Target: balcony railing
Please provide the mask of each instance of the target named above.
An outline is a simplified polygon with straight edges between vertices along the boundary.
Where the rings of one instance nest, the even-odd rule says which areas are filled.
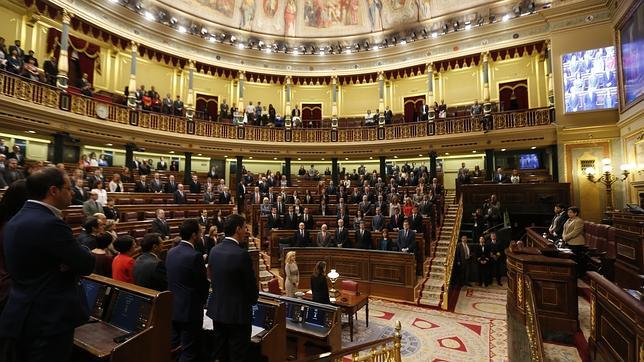
[[[0,71],[0,89],[2,95],[35,104],[101,120],[161,131],[212,138],[261,142],[319,143],[340,142],[352,143],[359,142],[386,141],[457,134],[469,134],[483,131],[483,116],[464,116],[409,123],[351,128],[275,128],[256,126],[242,126],[197,120],[190,120],[185,117],[133,110],[121,105],[103,102],[81,95],[66,93],[59,89],[42,83],[33,81]],[[517,111],[493,113],[491,121],[494,130],[523,128],[549,125],[551,121],[551,111],[548,107]]]

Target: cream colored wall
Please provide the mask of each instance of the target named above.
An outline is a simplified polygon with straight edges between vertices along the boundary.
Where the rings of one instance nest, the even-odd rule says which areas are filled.
[[[440,73],[438,84],[438,92],[435,96],[436,101],[444,100],[447,105],[473,104],[475,100],[482,101],[482,75],[479,66],[474,66]]]
[[[251,100],[255,106],[259,100],[262,106],[268,110],[269,103],[271,104],[276,108],[276,112],[281,115],[284,114],[285,105],[284,92],[281,85],[276,84],[249,82],[244,82],[244,104],[247,105]],[[322,94],[320,98],[325,95]]]
[[[305,85],[292,86],[292,92],[291,105],[293,108],[296,104],[301,108],[301,103],[322,103],[322,117],[330,117],[332,112],[332,102],[331,87],[323,85],[311,85],[313,86]],[[248,99],[245,94],[245,100]]]
[[[0,37],[4,37],[7,48],[14,43],[14,40],[19,39],[24,43],[23,22],[23,16],[20,14],[9,9],[4,7],[0,7],[0,19],[4,19],[0,23]]]
[[[346,117],[355,117],[364,116],[367,110],[371,110],[373,114],[378,107],[379,97],[378,83],[368,83],[364,84],[346,85],[339,87],[339,104],[338,113]]]
[[[112,152],[113,158],[113,166],[125,166],[125,150],[110,147],[106,147],[87,145],[81,146],[81,154],[89,154],[94,151],[98,155],[107,152]],[[183,170],[185,159],[184,155],[178,154],[146,152],[134,152],[134,157],[141,159],[152,159],[154,163],[153,167],[156,166],[156,162],[162,157],[168,162],[174,158],[179,158],[180,165],[180,169]],[[192,171],[197,172],[208,172],[210,168],[209,164],[210,160],[208,157],[193,156],[191,166]]]
[[[610,23],[603,23],[560,32],[553,33],[551,37],[552,42],[553,64],[553,74],[555,98],[555,105],[557,124],[564,126],[587,126],[616,123],[618,119],[618,110],[606,110],[565,114],[562,74],[562,56],[567,53],[610,46],[614,45],[614,39],[615,33]]]
[[[399,114],[404,112],[404,98],[406,97],[420,95],[426,95],[428,87],[427,82],[427,75],[416,76],[416,77],[396,79],[390,82],[390,86],[388,88],[390,97],[386,105],[389,105],[393,113]],[[436,88],[436,81],[435,86]]]
[[[445,156],[438,160],[442,160],[443,166],[443,181],[445,189],[455,189],[455,180],[457,177],[458,171],[461,167],[461,163],[465,162],[467,168],[472,172],[477,164],[482,171],[485,167],[485,154],[472,154],[474,155],[460,156]]]
[[[225,99],[230,107],[234,101],[234,98],[231,98],[232,90],[231,81],[229,80],[210,75],[194,72],[193,85],[196,97],[196,93],[217,96],[220,104]],[[186,90],[187,88],[187,82],[186,84]]]
[[[539,59],[539,54],[528,56],[496,61],[490,63],[490,97],[492,101],[499,101],[499,84],[526,79],[528,85],[529,107],[534,108],[545,106],[547,101],[547,93],[544,66],[544,62]]]
[[[4,133],[0,133],[0,138],[5,139],[5,144],[11,148],[14,144],[16,139],[26,140],[26,158],[36,160],[47,160],[48,152],[48,146],[51,141],[47,139],[35,137],[31,137],[23,136],[18,134]]]

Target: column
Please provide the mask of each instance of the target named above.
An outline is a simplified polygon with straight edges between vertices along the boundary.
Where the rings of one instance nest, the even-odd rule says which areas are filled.
[[[194,79],[195,61],[190,59],[188,69],[188,93],[186,103],[186,116],[188,120],[192,120],[194,114],[195,104],[195,100],[193,84]]]
[[[332,79],[332,119],[337,119],[338,112],[337,103],[337,76],[333,74]]]
[[[428,119],[432,122],[435,118],[435,113],[434,104],[435,100],[434,93],[434,84],[433,86],[434,78],[434,70],[433,63],[429,63],[426,65],[427,69],[427,75],[428,79],[427,80],[428,86],[427,99],[427,103],[429,106],[429,110]]]
[[[490,53],[486,52],[482,54],[483,62],[483,67],[482,71],[483,75],[483,107],[484,115],[488,116],[491,112],[490,94],[489,87],[489,54]]]
[[[245,71],[241,70],[239,71],[238,80],[238,99],[237,106],[240,113],[243,112],[244,108],[243,97],[244,99],[244,87],[245,75]]]
[[[486,179],[491,181],[495,170],[494,169],[494,150],[492,149],[486,149],[485,152],[485,163]]]
[[[291,89],[292,79],[290,75],[287,75],[285,79],[286,82],[285,93],[286,104],[285,109],[285,119],[290,125],[291,113]]]
[[[384,100],[384,72],[379,70],[378,75],[379,103],[378,107],[379,111],[384,113],[384,107],[385,109]]]
[[[430,178],[430,182],[436,177],[437,173],[437,154],[434,150],[429,153],[430,159],[429,168]]]
[[[125,155],[125,166],[129,168],[131,172],[132,171],[133,165],[133,159],[134,161],[133,153],[136,148],[136,144],[129,143],[125,145],[126,152]]]
[[[54,134],[53,155],[53,160],[52,160],[54,164],[63,163],[64,161],[64,142],[68,134],[61,132]]]
[[[332,176],[332,180],[333,182],[335,187],[337,188],[339,184],[339,175],[338,162],[338,158],[332,158],[332,164],[331,168]]]
[[[285,158],[284,161],[285,161],[284,174],[286,175],[287,181],[287,186],[292,186],[291,179],[291,158]]]
[[[546,71],[547,77],[548,103],[550,108],[554,108],[554,87],[552,69],[552,45],[550,40],[547,40],[546,43],[547,47],[546,52]]]
[[[184,176],[183,180],[184,186],[186,186],[190,184],[191,180],[191,158],[193,153],[191,152],[184,152],[185,159],[184,164]]]
[[[555,145],[551,145],[551,156],[550,156],[552,161],[551,164],[552,167],[551,172],[553,179],[554,182],[559,182],[558,167],[558,149],[557,144],[553,144]]]
[[[71,20],[72,14],[67,11],[68,10],[63,9],[62,23],[61,46],[58,62],[58,66],[57,85],[60,89],[66,90],[68,85],[68,70],[69,72],[68,63],[68,50],[69,28]]]
[[[132,109],[136,109],[136,99],[135,95],[136,89],[136,72],[137,58],[138,44],[132,40],[131,45],[131,62],[130,77],[128,85],[128,90],[129,94],[125,95],[128,100],[128,106]]]
[[[237,186],[242,179],[243,177],[242,171],[243,167],[243,156],[236,156],[236,181],[235,188],[237,191]],[[237,201],[238,213],[241,214],[244,212],[244,195],[241,195],[237,194]]]
[[[383,182],[388,183],[385,177],[386,175],[386,157],[384,156],[380,156],[379,159],[379,172],[380,172],[379,176],[383,179]]]

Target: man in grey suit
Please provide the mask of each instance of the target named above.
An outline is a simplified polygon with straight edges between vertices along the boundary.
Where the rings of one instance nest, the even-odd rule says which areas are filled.
[[[382,216],[381,208],[377,206],[376,211],[376,215],[373,216],[371,226],[372,224],[372,230],[378,232],[379,232],[384,228],[385,224],[385,219],[383,215]]]
[[[160,291],[167,290],[167,280],[165,266],[163,262],[159,257],[161,249],[161,235],[157,233],[149,233],[145,234],[140,244],[142,254],[136,260],[134,264],[133,272],[135,283],[140,286]]]
[[[93,215],[97,213],[104,213],[103,208],[101,204],[97,202],[98,197],[99,195],[97,190],[92,190],[90,194],[90,199],[84,202],[83,205],[83,212],[86,217],[89,216]]]
[[[328,228],[326,224],[321,225],[321,231],[317,233],[316,243],[318,247],[332,247],[336,246],[335,242],[332,235],[327,231]]]

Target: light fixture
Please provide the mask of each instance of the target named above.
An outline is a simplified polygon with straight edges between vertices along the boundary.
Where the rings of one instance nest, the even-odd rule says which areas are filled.
[[[449,30],[449,26],[446,22],[445,25],[444,23],[442,27],[443,33],[443,34],[447,34]]]
[[[505,22],[509,20],[510,19],[510,15],[509,14],[505,14],[502,18],[502,21]]]
[[[336,269],[331,269],[331,270],[327,275],[330,280],[332,284],[332,287],[330,291],[329,289],[329,295],[333,295],[335,297],[337,296],[341,293],[335,289],[335,284],[339,277],[340,276]]]
[[[114,145],[111,143],[106,143],[105,145],[110,147]]]
[[[466,22],[465,29],[465,30],[469,30],[473,27],[472,26],[469,22],[467,24]]]
[[[536,149],[536,146],[532,146],[531,148],[532,150]]]
[[[457,32],[460,26],[460,22],[459,21],[455,21],[452,26],[454,31]]]
[[[345,157],[345,160],[349,160],[349,158]]]
[[[477,153],[477,151],[475,150],[473,150],[472,153]]]
[[[245,45],[241,42],[240,41],[237,45],[238,48],[241,49],[245,49]]]
[[[137,2],[135,5],[136,10],[141,10],[142,8],[143,7],[141,2]]]
[[[277,157],[274,157],[273,160],[277,160]]]
[[[612,195],[612,185],[619,180],[624,181],[628,178],[632,165],[630,164],[623,164],[620,166],[622,178],[619,178],[614,175],[612,171],[611,160],[605,157],[602,161],[602,169],[603,173],[599,178],[595,179],[596,171],[594,167],[587,167],[584,171],[589,182],[604,184],[606,193],[605,202],[605,210],[606,218],[601,222],[612,220],[612,212],[614,209]]]
[[[202,153],[198,153],[197,156],[202,156]]]
[[[301,161],[301,158],[298,158],[298,161]]]
[[[174,151],[169,151],[170,154],[174,154],[176,152]]]
[[[120,1],[118,0],[110,0],[110,2],[114,3],[118,3]]]
[[[504,152],[506,151],[506,148],[502,148],[501,151]]]
[[[224,158],[228,158],[228,155],[224,155]]]
[[[177,24],[178,20],[174,17],[172,17],[169,22],[170,26],[173,26]]]
[[[450,153],[449,152],[445,152],[445,155],[449,155]]]
[[[397,159],[399,157],[396,155],[394,155],[394,159]]]
[[[233,34],[232,36],[231,34],[230,39],[231,44],[235,43],[236,42],[236,38]]]
[[[431,35],[432,38],[437,38],[438,37],[438,33],[437,32],[433,32]]]
[[[208,29],[207,29],[204,27],[202,27],[200,31],[202,36],[206,36],[209,32]]]
[[[210,36],[208,40],[213,43],[216,42],[217,38],[214,36]]]
[[[35,134],[37,132],[32,130],[27,130],[26,133],[33,134]]]
[[[420,154],[417,156],[421,157],[424,155]]]
[[[156,19],[154,15],[150,12],[149,11],[145,11],[144,16],[147,20],[151,21],[155,21]]]
[[[321,158],[322,161],[326,160],[324,159],[326,158]]]
[[[179,24],[178,28],[177,28],[180,33],[186,33],[187,31],[187,30],[184,26],[180,25]]]
[[[251,157],[250,155],[249,159],[253,159],[252,155]]]

